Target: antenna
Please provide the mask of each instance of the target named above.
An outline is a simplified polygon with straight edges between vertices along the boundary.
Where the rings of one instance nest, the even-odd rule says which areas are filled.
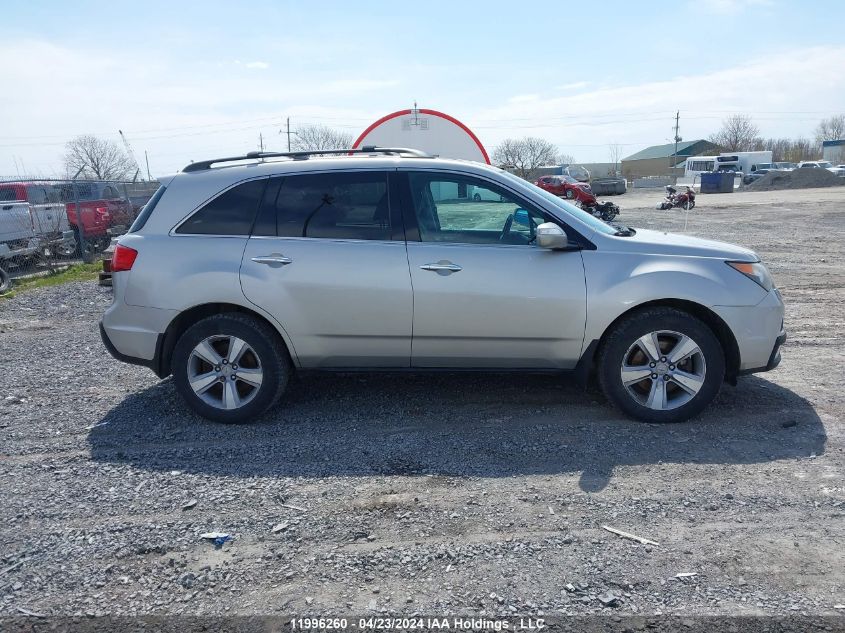
[[[410,113],[413,115],[413,120],[409,121],[410,125],[417,127],[421,125],[421,122],[419,118],[419,110],[416,99],[414,105]]]

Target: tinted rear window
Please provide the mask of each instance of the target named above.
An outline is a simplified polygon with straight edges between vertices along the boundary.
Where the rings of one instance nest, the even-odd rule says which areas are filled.
[[[196,212],[177,229],[175,233],[184,234],[229,235],[249,235],[267,180],[267,178],[245,182],[228,190],[209,202]]]
[[[131,233],[135,232],[143,228],[158,202],[161,198],[166,190],[166,186],[160,186],[153,195],[142,208],[139,214],[131,226],[128,232]]]
[[[263,212],[256,225],[253,235],[276,235],[280,237],[298,237],[367,240],[390,240],[389,201],[386,172],[349,172],[290,176],[273,182],[268,188]]]

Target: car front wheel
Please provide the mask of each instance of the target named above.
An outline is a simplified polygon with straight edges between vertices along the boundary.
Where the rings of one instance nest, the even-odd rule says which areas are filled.
[[[228,313],[208,317],[189,327],[178,340],[172,356],[172,371],[176,388],[191,408],[204,417],[217,422],[234,423],[246,422],[260,415],[276,403],[284,391],[290,372],[290,363],[279,335],[268,325],[249,315]]]
[[[608,335],[602,346],[599,358],[599,378],[604,393],[613,404],[629,416],[642,421],[671,423],[685,421],[698,414],[716,397],[725,375],[724,353],[718,339],[706,324],[689,314],[673,308],[655,307],[637,312],[618,323]]]

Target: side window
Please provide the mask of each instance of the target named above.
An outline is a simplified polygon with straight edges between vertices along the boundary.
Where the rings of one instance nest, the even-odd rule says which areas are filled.
[[[180,234],[231,235],[249,235],[267,179],[259,179],[246,182],[231,188],[209,202],[197,211],[175,231]]]
[[[519,201],[506,191],[484,181],[468,177],[420,172],[408,173],[412,201],[422,242],[454,242],[458,243],[528,245],[534,241],[536,226],[548,220],[540,211]],[[467,191],[467,198],[458,197],[464,186]]]
[[[28,201],[32,204],[46,204],[48,201],[46,190],[44,187],[39,187],[31,186],[27,188],[27,193]]]
[[[275,182],[268,189],[261,217],[257,223],[253,235],[276,235],[280,237],[295,237],[370,240],[391,240],[390,211],[387,178],[387,174],[383,172],[348,172],[299,175],[285,177]],[[275,214],[275,228],[272,222]]]

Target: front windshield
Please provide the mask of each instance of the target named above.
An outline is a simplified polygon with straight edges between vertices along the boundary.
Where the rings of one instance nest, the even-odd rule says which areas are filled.
[[[615,234],[619,229],[609,225],[599,219],[557,196],[535,186],[535,193],[537,193],[553,205],[558,210],[575,218],[599,232],[609,235]],[[511,181],[519,185],[531,184],[518,177],[503,170],[498,173]]]
[[[832,163],[828,162],[824,161],[826,162],[819,162],[818,164],[821,168],[825,168],[826,169],[832,167]]]

